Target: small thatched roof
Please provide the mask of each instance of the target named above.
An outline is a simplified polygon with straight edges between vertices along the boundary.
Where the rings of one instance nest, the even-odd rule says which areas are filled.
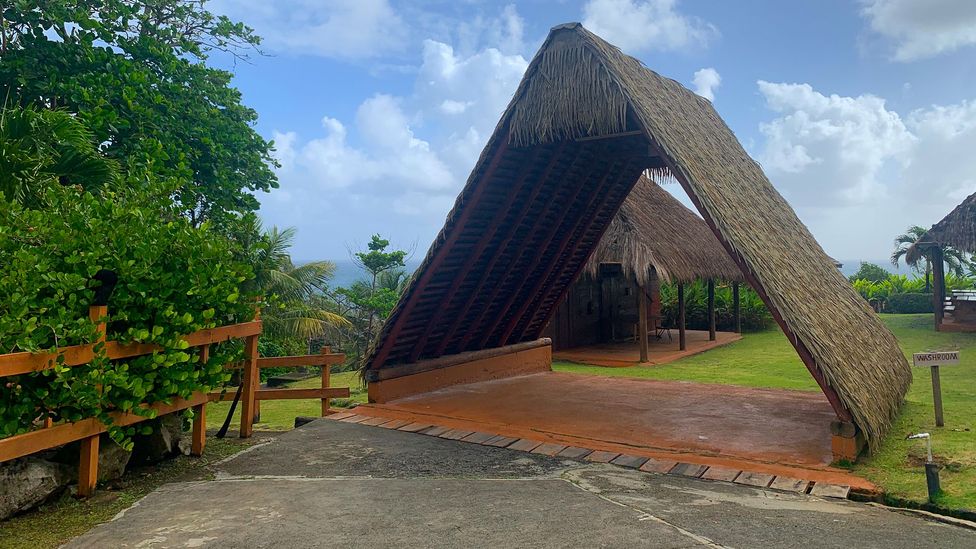
[[[735,282],[746,281],[741,271],[703,220],[643,173],[634,188],[624,201],[590,258],[585,270],[595,276],[601,263],[613,263],[621,265],[625,275],[636,278],[639,284],[646,284],[652,268],[656,273],[657,278],[666,282],[693,282],[700,279],[714,279]]]
[[[926,234],[907,251],[906,260],[911,263],[918,261],[925,253],[925,249],[933,245],[950,246],[963,252],[976,253],[976,192],[968,197],[939,222],[932,226]]]
[[[804,225],[746,152],[709,102],[671,79],[662,77],[575,23],[554,27],[533,60],[441,230],[363,364],[365,369],[379,369],[436,357],[538,339],[573,281],[577,278],[644,169],[666,170],[682,185],[708,225],[767,304],[842,421],[855,421],[874,450],[894,419],[911,382],[911,370],[893,335],[839,272]]]

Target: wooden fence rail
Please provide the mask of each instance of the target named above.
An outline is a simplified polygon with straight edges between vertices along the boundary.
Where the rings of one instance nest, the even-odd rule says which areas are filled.
[[[329,414],[329,398],[349,397],[349,388],[334,388],[329,386],[329,365],[343,363],[344,354],[334,353],[327,347],[318,355],[290,357],[259,358],[257,344],[262,328],[261,320],[248,322],[198,331],[183,337],[190,347],[199,347],[202,361],[207,362],[210,345],[236,339],[245,339],[245,361],[228,367],[243,370],[242,408],[240,436],[246,438],[252,435],[255,414],[261,400],[313,398],[322,400],[322,416]],[[50,417],[44,417],[44,426],[26,433],[0,439],[0,463],[73,442],[82,441],[79,462],[78,495],[84,497],[93,495],[97,480],[99,435],[107,430],[107,426],[94,417],[78,421],[53,424]],[[96,343],[64,347],[50,353],[21,353],[0,354],[0,378],[42,371],[53,368],[61,356],[63,366],[71,367],[85,364],[94,359],[94,344],[104,343],[108,359],[121,359],[152,354],[162,349],[156,345],[136,343],[126,344],[115,341],[105,341],[106,327],[102,321],[108,314],[106,306],[92,306],[88,316],[97,323],[101,335]],[[186,398],[175,397],[166,402],[139,405],[143,410],[154,410],[158,416],[193,408],[195,414],[192,429],[191,455],[201,456],[206,442],[206,404],[211,401],[233,399],[233,394],[216,391],[211,393],[197,392]],[[322,366],[322,387],[318,389],[259,389],[259,368],[309,366]],[[111,413],[112,425],[125,426],[145,421],[148,417],[130,412]]]

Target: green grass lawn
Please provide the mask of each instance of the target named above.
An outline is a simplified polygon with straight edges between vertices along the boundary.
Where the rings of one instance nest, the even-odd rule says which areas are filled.
[[[257,430],[285,430],[293,428],[295,417],[302,416],[318,417],[322,411],[319,399],[309,399],[307,400],[287,400],[265,401],[261,402],[261,419],[253,426]],[[361,382],[358,371],[331,373],[330,385],[334,387],[349,387],[351,392],[350,399],[332,399],[331,405],[335,408],[351,407],[366,402],[366,391]],[[224,421],[230,406],[230,402],[210,403],[207,408],[207,429],[218,429]],[[321,386],[321,377],[315,377],[288,385],[292,388],[316,388]],[[232,425],[232,430],[239,428],[240,405],[238,405]]]
[[[913,369],[915,380],[907,396],[904,410],[879,452],[855,465],[854,472],[882,485],[891,497],[918,502],[926,501],[924,470],[924,442],[904,440],[908,434],[925,431],[930,432],[936,459],[945,465],[941,477],[944,493],[938,503],[951,508],[976,509],[976,366],[976,334],[938,333],[933,331],[931,315],[880,315],[898,339],[905,355],[928,350],[961,350],[960,365],[941,368],[941,376],[946,427],[935,428],[929,369]],[[747,334],[738,342],[662,366],[619,368],[607,368],[566,363],[554,363],[553,370],[592,375],[634,377],[817,391],[817,386],[785,337],[777,328],[762,332]]]

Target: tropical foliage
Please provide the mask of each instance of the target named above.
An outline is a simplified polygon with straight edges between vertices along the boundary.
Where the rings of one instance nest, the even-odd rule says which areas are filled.
[[[97,285],[92,276],[104,268],[116,272],[119,282],[109,300],[108,340],[158,344],[163,350],[152,355],[117,361],[107,360],[102,346],[96,346],[96,359],[89,364],[72,368],[60,367],[38,373],[7,378],[0,390],[0,438],[28,430],[34,421],[48,417],[69,422],[92,416],[110,424],[109,412],[118,410],[145,413],[137,404],[168,399],[215,387],[227,378],[223,365],[237,356],[240,346],[226,344],[213,347],[207,363],[185,345],[181,336],[197,330],[252,319],[254,312],[253,296],[242,293],[242,286],[252,275],[251,267],[239,260],[231,242],[218,236],[206,224],[194,228],[165,197],[149,189],[95,193],[54,185],[39,197],[44,208],[33,209],[0,197],[0,312],[0,353],[48,351],[61,346],[93,342],[96,330],[86,314]],[[110,434],[122,444],[133,429],[111,428]]]
[[[891,256],[891,261],[893,265],[897,266],[901,260],[905,260],[908,265],[918,274],[924,274],[924,291],[929,293],[932,270],[931,252],[927,253],[908,264],[908,251],[914,245],[928,232],[923,227],[915,225],[908,228],[906,232],[896,237],[894,250]],[[947,272],[962,276],[965,267],[968,263],[964,253],[949,246],[942,246],[943,258]]]
[[[218,226],[259,206],[252,191],[266,191],[277,186],[271,144],[259,136],[253,127],[257,114],[241,104],[241,93],[229,85],[233,74],[206,66],[207,55],[215,49],[246,56],[260,41],[248,27],[208,12],[205,1],[169,0],[13,0],[3,3],[0,25],[0,98],[9,104],[70,113],[89,131],[103,156],[117,161],[124,172],[150,172],[154,182],[169,181],[174,185],[173,195],[181,213],[197,225],[208,219]],[[129,184],[145,183],[145,179],[131,178]]]
[[[773,318],[757,293],[746,285],[741,285],[740,290],[740,315],[742,328],[746,330],[760,330],[772,325]],[[692,284],[685,284],[684,288],[686,327],[689,329],[704,330],[708,329],[707,284],[703,281],[698,281]],[[734,312],[733,291],[730,284],[716,284],[715,293],[716,321],[717,329],[721,331],[732,331],[734,327]],[[660,289],[663,325],[674,327],[678,325],[678,300],[676,284],[663,284]]]

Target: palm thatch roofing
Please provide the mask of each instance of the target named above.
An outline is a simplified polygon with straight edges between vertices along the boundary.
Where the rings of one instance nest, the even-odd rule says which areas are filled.
[[[603,263],[620,264],[625,275],[636,279],[639,284],[646,285],[649,281],[652,269],[658,279],[667,282],[689,283],[701,279],[714,279],[732,282],[745,282],[741,271],[703,220],[650,178],[643,173],[631,192],[624,201],[587,263],[586,272],[595,276]]]
[[[538,339],[568,288],[579,275],[643,170],[665,170],[682,185],[711,229],[764,300],[842,421],[854,421],[873,450],[892,424],[911,380],[911,370],[891,333],[833,265],[812,235],[746,152],[707,100],[650,70],[574,22],[554,28],[536,54],[441,230],[363,364],[367,380],[375,370],[432,358]]]
[[[958,250],[971,253],[976,253],[976,193],[969,196],[940,221],[931,227],[922,238],[909,248],[906,254],[906,260],[910,263],[916,262],[926,254],[926,249],[934,245],[945,246],[950,246]]]

